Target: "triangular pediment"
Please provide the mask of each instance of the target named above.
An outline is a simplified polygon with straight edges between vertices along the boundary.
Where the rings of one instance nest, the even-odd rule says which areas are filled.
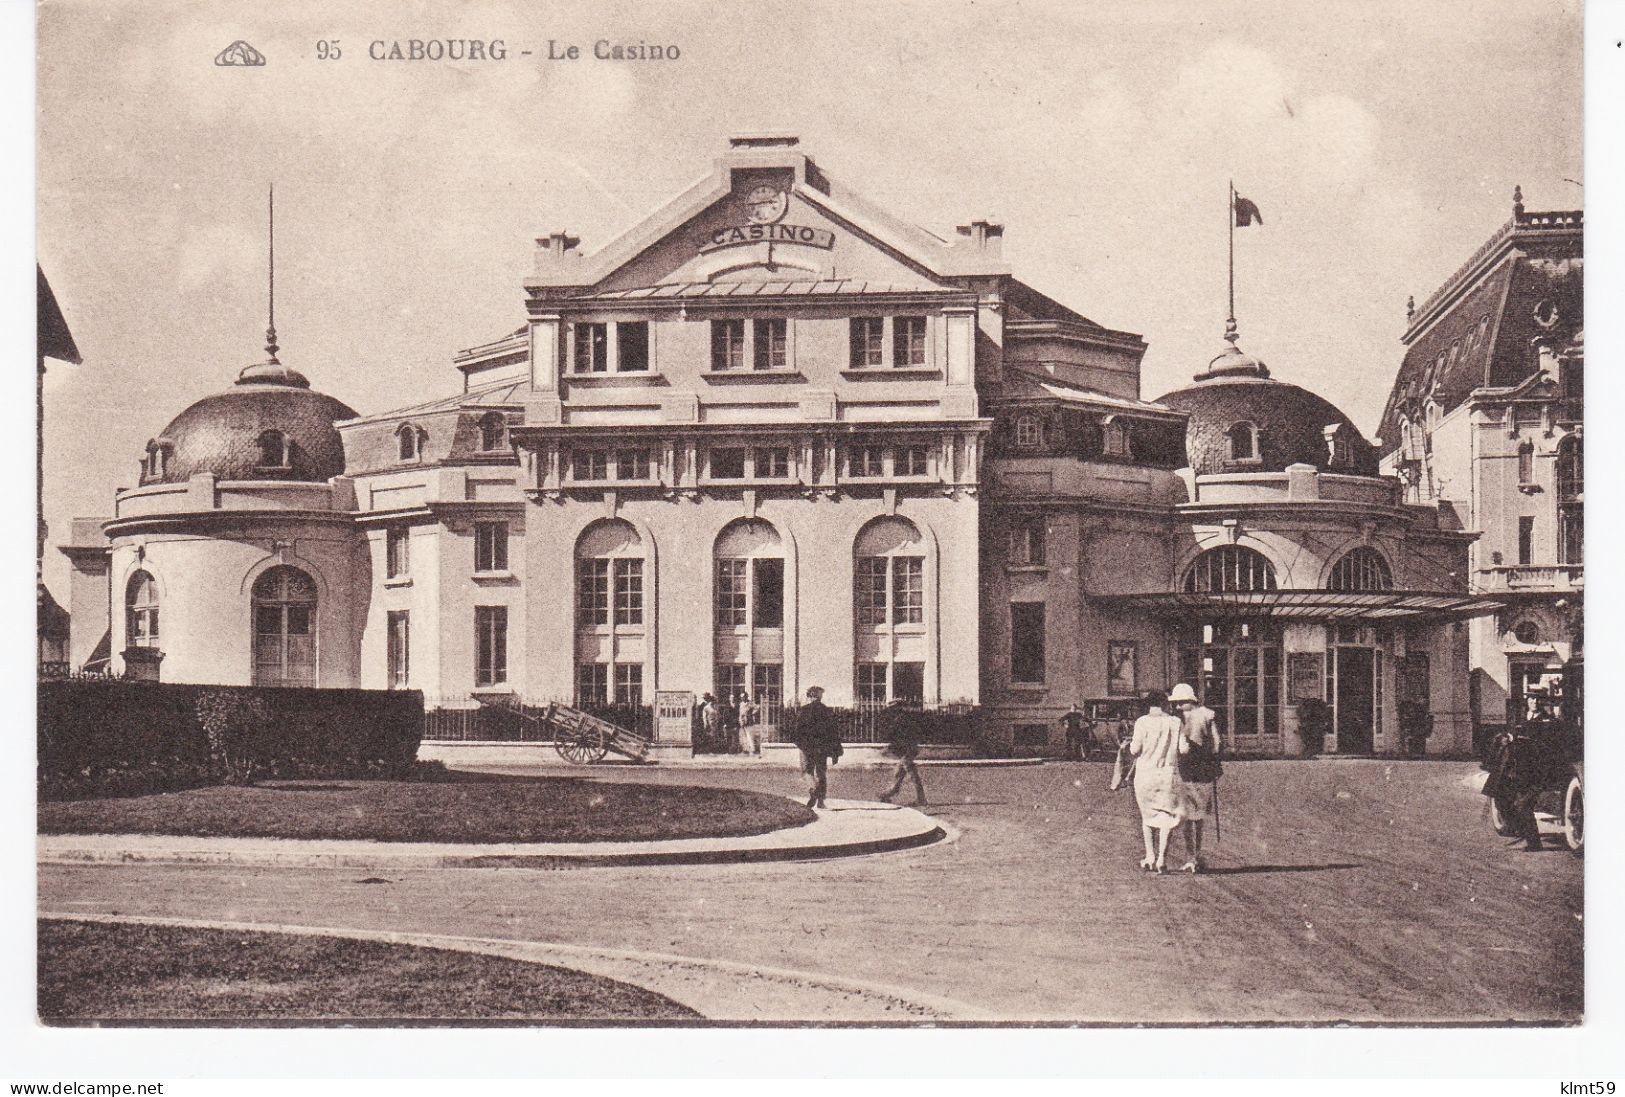
[[[569,289],[572,295],[621,292],[644,287],[715,282],[856,282],[891,286],[900,291],[962,288],[965,276],[1006,274],[1003,263],[968,240],[950,242],[895,218],[833,182],[800,153],[786,147],[778,150],[751,149],[721,158],[712,175],[619,238],[588,255],[544,249],[536,277],[526,283],[535,289]]]

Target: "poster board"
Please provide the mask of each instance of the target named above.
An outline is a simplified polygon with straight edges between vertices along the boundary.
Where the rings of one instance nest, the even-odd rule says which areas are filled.
[[[1316,652],[1292,652],[1287,654],[1288,672],[1288,703],[1294,703],[1309,700],[1325,701],[1324,654]]]
[[[664,744],[686,745],[692,742],[692,715],[695,698],[691,691],[655,691],[655,741]]]

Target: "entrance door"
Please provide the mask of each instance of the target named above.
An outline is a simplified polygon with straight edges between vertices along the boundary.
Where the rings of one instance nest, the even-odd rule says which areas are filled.
[[[1336,692],[1335,699],[1338,753],[1370,753],[1374,746],[1375,684],[1375,651],[1369,648],[1339,647],[1336,651]]]

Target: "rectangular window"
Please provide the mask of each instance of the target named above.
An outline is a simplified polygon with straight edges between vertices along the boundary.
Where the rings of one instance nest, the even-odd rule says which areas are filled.
[[[784,560],[775,558],[753,560],[753,576],[754,628],[783,628]]]
[[[578,705],[603,705],[608,703],[609,675],[609,664],[589,663],[577,664],[576,700]]]
[[[881,367],[884,363],[884,320],[879,317],[853,317],[850,321],[850,368],[857,369]]]
[[[923,624],[923,557],[893,557],[893,624]]]
[[[1559,509],[1559,562],[1565,565],[1583,565],[1583,506],[1579,504],[1564,504]]]
[[[504,522],[480,522],[475,524],[475,571],[480,572],[504,572],[508,570],[508,524]]]
[[[764,710],[760,715],[761,722],[772,722],[776,717],[776,711],[782,706],[783,686],[783,669],[780,664],[754,664],[751,693],[753,700]]]
[[[879,477],[884,475],[884,457],[885,447],[876,445],[851,446],[848,450],[848,475],[854,477]]]
[[[617,326],[618,371],[623,373],[630,372],[646,372],[649,368],[649,326],[647,322],[619,322]]]
[[[755,450],[755,477],[763,479],[780,479],[789,477],[789,449],[785,447],[764,447]]]
[[[715,597],[715,624],[717,628],[732,628],[745,626],[748,622],[747,561],[742,559],[719,559],[717,563]]]
[[[1518,564],[1526,566],[1532,564],[1533,556],[1534,525],[1535,521],[1533,517],[1525,516],[1518,519]]]
[[[889,561],[886,557],[863,557],[858,559],[854,585],[855,589],[855,614],[858,625],[876,625],[885,624],[887,620]]]
[[[1527,442],[1519,447],[1517,460],[1518,474],[1518,481],[1520,485],[1527,485],[1533,483],[1533,460],[1534,452],[1533,445]]]
[[[923,476],[928,474],[927,445],[900,445],[895,452],[895,476]]]
[[[618,705],[636,706],[643,704],[642,664],[617,664],[614,669],[614,703]]]
[[[712,357],[711,366],[713,371],[740,370],[744,368],[744,349],[745,337],[744,320],[740,319],[712,320],[711,325]]]
[[[894,341],[893,366],[897,368],[923,367],[927,364],[926,349],[926,317],[895,317],[893,321]]]
[[[507,682],[507,607],[475,607],[477,659],[476,668],[476,685],[481,686],[492,686]]]
[[[625,481],[630,480],[645,480],[649,478],[649,451],[645,449],[626,449],[618,451],[616,458],[616,479]]]
[[[607,454],[600,450],[574,450],[572,454],[572,478],[577,481],[599,481],[607,479]]]
[[[574,372],[579,374],[600,373],[607,371],[607,325],[603,323],[576,323],[575,328],[575,349]]]
[[[401,689],[408,688],[410,673],[409,615],[407,611],[390,611],[387,615],[387,685],[389,689]]]
[[[391,579],[405,577],[410,574],[410,551],[409,530],[404,528],[392,528],[386,531],[386,577]]]
[[[787,348],[787,321],[783,319],[756,319],[754,323],[754,354],[753,367],[758,371],[788,369]]]
[[[1045,524],[1043,518],[1017,518],[1010,529],[1010,559],[1013,566],[1042,566],[1045,562]]]
[[[643,561],[639,559],[614,559],[613,564],[614,608],[614,625],[641,625],[643,621]]]
[[[745,475],[745,449],[741,447],[724,447],[709,450],[709,473],[712,479],[742,479]]]
[[[892,695],[906,703],[917,704],[923,703],[924,693],[924,664],[917,662],[899,662],[892,665],[893,681]]]
[[[887,665],[883,663],[858,663],[857,668],[857,680],[856,684],[857,700],[861,703],[883,703],[888,700],[887,687]]]
[[[732,704],[740,691],[746,689],[746,678],[747,666],[739,664],[717,664],[714,669],[714,683],[715,697],[721,702]]]
[[[1041,603],[1013,603],[1010,607],[1011,632],[1010,651],[1011,655],[1010,672],[1011,681],[1017,683],[1042,683],[1045,679],[1045,605]]]
[[[578,561],[577,625],[582,626],[608,625],[610,621],[610,559],[588,559]]]

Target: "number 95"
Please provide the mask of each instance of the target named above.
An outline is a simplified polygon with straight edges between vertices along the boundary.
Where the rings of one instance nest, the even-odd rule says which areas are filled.
[[[340,44],[338,40],[319,40],[316,45],[316,59],[321,60],[338,60],[341,56]]]

